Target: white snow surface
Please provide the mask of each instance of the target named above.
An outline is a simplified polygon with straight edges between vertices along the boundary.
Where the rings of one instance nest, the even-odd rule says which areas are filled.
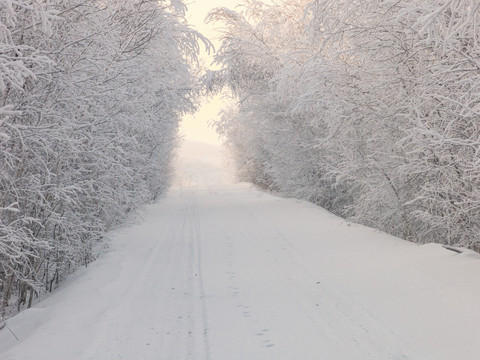
[[[190,187],[194,186],[207,187],[222,184],[229,184],[233,182],[233,169],[230,169],[225,154],[225,150],[223,147],[192,140],[185,140],[178,152],[177,158],[175,162],[175,173],[174,184],[179,187],[185,186]]]
[[[110,250],[88,268],[80,270],[51,295],[30,309],[8,320],[8,327],[0,331],[0,360],[186,360],[284,360],[480,360],[480,257],[472,252],[457,253],[435,245],[419,246],[362,226],[351,224],[310,203],[277,197],[260,192],[248,184],[218,185],[207,187],[179,187],[172,189],[164,199],[142,211],[140,223],[120,229],[110,235],[112,239]],[[21,340],[16,341],[9,329]]]

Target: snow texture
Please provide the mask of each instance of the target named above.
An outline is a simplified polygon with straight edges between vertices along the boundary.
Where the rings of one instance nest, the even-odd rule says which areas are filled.
[[[392,360],[468,360],[480,358],[480,286],[477,275],[480,270],[479,256],[469,251],[458,253],[435,244],[420,246],[363,226],[351,224],[312,204],[292,199],[283,199],[260,192],[248,184],[173,188],[165,198],[143,209],[141,222],[110,234],[112,241],[110,251],[86,269],[80,270],[44,301],[10,319],[7,327],[0,332],[0,360],[85,360],[142,359],[249,360],[253,359]],[[16,341],[9,329],[21,340]]]

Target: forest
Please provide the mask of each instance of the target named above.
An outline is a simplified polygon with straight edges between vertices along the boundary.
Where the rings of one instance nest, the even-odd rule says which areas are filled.
[[[227,87],[238,105],[225,111],[215,126],[226,139],[227,145],[237,165],[239,178],[275,192],[313,202],[350,221],[373,227],[416,243],[434,243],[479,249],[480,215],[480,1],[473,0],[285,0],[272,2],[248,0],[238,9],[217,8],[209,14],[208,21],[218,23],[222,33],[222,46],[215,55],[221,70],[210,71],[205,77],[210,92],[216,93]]]
[[[43,1],[21,0],[0,0],[0,315],[4,317],[9,305],[19,309],[30,306],[39,293],[50,291],[78,266],[87,266],[105,244],[105,233],[123,222],[139,206],[157,199],[167,189],[171,175],[171,159],[178,140],[177,129],[183,113],[194,111],[200,90],[197,78],[197,57],[200,43],[210,48],[210,43],[187,24],[184,17],[186,8],[181,1],[116,0],[112,1],[57,0]]]

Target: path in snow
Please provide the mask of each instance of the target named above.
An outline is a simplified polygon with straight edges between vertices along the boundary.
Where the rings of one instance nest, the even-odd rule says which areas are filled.
[[[418,246],[360,226],[351,225],[319,208],[307,203],[265,195],[243,184],[202,189],[196,188],[176,188],[157,204],[146,208],[141,224],[126,228],[113,235],[111,251],[87,269],[83,269],[51,296],[33,308],[9,320],[9,326],[22,341],[17,342],[7,330],[0,331],[0,360],[55,360],[143,360],[254,360],[259,359],[298,360],[467,360],[480,359],[480,263],[478,255],[453,253],[436,245]]]

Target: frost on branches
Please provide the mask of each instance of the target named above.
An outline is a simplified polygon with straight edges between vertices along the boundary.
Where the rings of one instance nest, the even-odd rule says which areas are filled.
[[[274,4],[253,0],[248,0],[238,12],[222,8],[211,11],[210,20],[223,23],[223,43],[216,59],[223,69],[208,75],[208,85],[213,92],[227,85],[238,100],[238,106],[226,112],[217,124],[238,164],[240,178],[283,193],[315,202],[351,220],[375,227],[416,242],[436,242],[479,249],[480,215],[480,58],[480,3],[476,0],[283,0]]]
[[[187,26],[183,17],[185,8],[181,1],[114,0],[110,1],[55,0],[44,2],[25,0],[0,0],[0,318],[5,316],[9,306],[16,305],[17,309],[31,305],[33,299],[42,291],[49,291],[78,265],[86,265],[92,261],[106,231],[118,224],[135,208],[160,196],[168,186],[172,153],[177,141],[177,128],[181,114],[194,110],[198,87],[189,63],[195,63],[200,41],[209,46],[207,41]]]

